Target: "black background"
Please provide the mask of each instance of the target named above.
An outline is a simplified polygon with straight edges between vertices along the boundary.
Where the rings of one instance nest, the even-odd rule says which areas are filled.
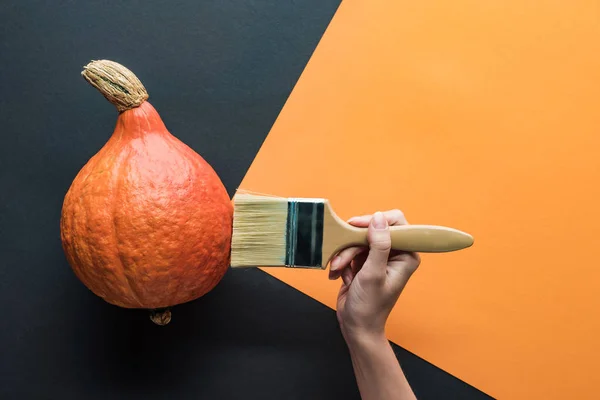
[[[166,328],[153,325],[145,312],[120,309],[98,299],[76,279],[65,260],[60,244],[59,221],[63,197],[76,173],[111,135],[117,117],[116,110],[80,76],[82,66],[93,59],[107,58],[124,64],[135,72],[150,92],[150,102],[156,107],[170,131],[202,155],[216,169],[231,195],[244,175],[337,8],[339,0],[281,1],[38,1],[3,1],[0,16],[0,231],[0,298],[2,305],[0,340],[0,397],[4,399],[233,399],[359,399],[347,351],[332,310],[258,270],[229,271],[221,283],[205,297],[174,309],[172,322]],[[487,396],[409,353],[394,347],[418,398],[483,398]]]

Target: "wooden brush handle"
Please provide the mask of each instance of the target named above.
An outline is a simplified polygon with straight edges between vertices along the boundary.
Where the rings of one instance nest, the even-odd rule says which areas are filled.
[[[398,250],[416,252],[425,252],[432,253],[457,251],[469,247],[473,244],[473,240],[472,236],[464,232],[451,228],[441,226],[427,225],[404,225],[390,227],[391,239],[393,249]]]
[[[396,250],[423,253],[436,253],[457,251],[471,246],[474,241],[472,236],[459,230],[443,226],[431,225],[409,225],[389,226],[392,248]],[[327,203],[324,215],[324,233],[322,254],[328,260],[344,248],[355,246],[368,246],[367,234],[369,228],[360,228],[352,225],[340,219]]]
[[[469,247],[473,244],[473,240],[472,236],[464,232],[449,227],[430,225],[402,225],[389,227],[391,239],[392,249],[396,250],[413,252],[430,253],[450,252],[460,250]],[[333,255],[343,248],[356,245],[363,246],[368,246],[368,242],[367,237],[368,229],[355,227],[344,222],[338,221],[335,231],[335,234],[330,237],[335,238],[328,246],[326,252]]]

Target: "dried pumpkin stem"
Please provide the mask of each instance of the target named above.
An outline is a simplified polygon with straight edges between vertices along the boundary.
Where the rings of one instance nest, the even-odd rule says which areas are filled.
[[[108,101],[115,105],[119,112],[122,112],[139,106],[149,98],[148,94],[145,88],[141,82],[129,69],[118,63],[107,60],[97,60],[91,62],[85,66],[82,72],[83,77],[93,86],[99,90]]]

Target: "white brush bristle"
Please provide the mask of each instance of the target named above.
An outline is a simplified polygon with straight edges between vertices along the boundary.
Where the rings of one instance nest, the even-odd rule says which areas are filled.
[[[288,207],[288,199],[278,197],[257,195],[241,192],[234,195],[234,214],[231,256],[231,267],[280,266],[284,266],[286,257],[286,242]]]

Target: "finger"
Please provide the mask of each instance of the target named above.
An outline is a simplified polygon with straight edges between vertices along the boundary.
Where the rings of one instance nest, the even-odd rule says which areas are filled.
[[[337,280],[341,275],[343,271],[343,269],[335,270],[331,270],[330,268],[329,272],[328,277],[330,280]]]
[[[352,260],[360,253],[366,251],[366,248],[362,247],[350,247],[345,249],[344,249],[338,253],[331,263],[330,270],[334,272],[340,270],[349,265]]]
[[[348,287],[352,282],[354,278],[354,275],[351,269],[349,268],[345,268],[342,273],[342,279],[344,283],[344,285]]]
[[[369,224],[372,218],[372,215],[364,215],[360,216],[357,216],[350,218],[347,222],[352,225],[358,227],[368,227]]]
[[[341,284],[339,295],[346,293],[348,291],[350,283],[353,281],[356,276],[357,271],[350,267],[347,267],[340,271],[340,275],[342,278],[342,286]]]
[[[368,255],[361,271],[365,272],[365,276],[370,276],[374,278],[385,278],[388,259],[391,249],[391,240],[389,228],[386,218],[380,211],[374,214],[368,229],[367,238],[370,246]]]
[[[408,223],[403,212],[402,211],[397,209],[387,211],[383,213],[389,225],[394,226],[400,225],[404,225],[408,224]]]
[[[347,293],[349,289],[349,285],[348,287],[343,281],[338,292],[338,299],[339,299],[345,296]]]
[[[355,274],[361,269],[365,262],[367,258],[368,254],[368,252],[364,251],[356,256],[351,262],[351,265],[350,263],[352,269]]]
[[[388,263],[388,280],[395,288],[400,290],[404,287],[415,271],[416,271],[420,264],[420,258],[418,254],[409,252],[399,252],[390,257]]]
[[[389,261],[398,261],[409,262],[413,263],[420,264],[421,259],[418,253],[401,251],[399,250],[392,250],[389,257]]]
[[[408,224],[404,214],[400,209],[394,209],[383,212],[383,214],[387,221],[389,225],[394,226],[400,225],[404,225]],[[350,218],[347,222],[350,224],[357,227],[368,227],[372,219],[372,215],[363,215]]]
[[[388,263],[388,270],[391,271],[399,271],[399,272],[412,274],[416,270],[420,264],[420,257],[416,253],[404,252],[406,253],[401,253],[389,258]]]

